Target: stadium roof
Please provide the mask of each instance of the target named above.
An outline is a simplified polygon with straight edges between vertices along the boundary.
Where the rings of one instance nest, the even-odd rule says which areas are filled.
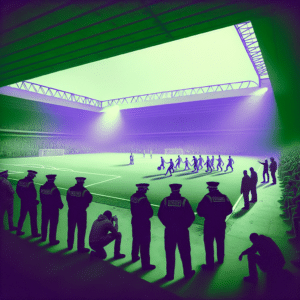
[[[0,65],[1,69],[0,80],[0,87],[81,65],[126,53],[176,40],[247,21],[260,15],[262,16],[273,9],[269,1],[232,1],[228,0],[212,1],[152,1],[148,0],[132,1],[103,1],[61,0],[53,1],[24,0],[20,1],[1,1]]]

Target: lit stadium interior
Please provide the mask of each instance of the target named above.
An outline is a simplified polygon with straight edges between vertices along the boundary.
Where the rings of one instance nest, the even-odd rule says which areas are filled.
[[[300,131],[298,90],[299,66],[299,6],[296,1],[162,1],[158,0],[118,1],[17,0],[9,2],[1,0],[0,53],[0,172],[8,170],[8,179],[15,191],[18,181],[27,175],[27,169],[38,172],[34,180],[39,199],[39,189],[46,181],[46,174],[57,174],[55,184],[59,189],[64,207],[60,210],[57,237],[60,243],[54,246],[31,236],[29,215],[25,220],[22,237],[8,230],[8,214],[4,215],[0,254],[0,298],[9,299],[299,299],[299,268],[292,261],[299,261],[300,235],[296,233],[296,245],[290,243],[286,231],[294,228],[294,220],[289,212],[283,221],[281,201],[285,201],[287,179],[283,163],[290,158],[296,167],[299,162]],[[94,197],[88,209],[85,246],[89,248],[89,235],[93,222],[107,209],[119,217],[119,230],[122,234],[121,252],[127,257],[113,260],[113,242],[106,247],[107,259],[91,260],[88,255],[67,250],[68,206],[66,196],[68,189],[75,185],[78,175],[86,178],[84,185]],[[177,248],[174,280],[166,282],[162,279],[166,274],[166,257],[164,245],[164,227],[157,216],[161,201],[170,194],[170,184],[182,184],[181,194],[188,199],[196,218],[190,229],[192,267],[197,273],[189,280],[184,279],[182,262]],[[208,181],[217,181],[221,192],[227,195],[234,209],[226,219],[225,261],[212,272],[205,272],[200,266],[205,263],[205,251],[203,238],[204,218],[197,215],[197,205],[206,194]],[[143,271],[140,262],[131,263],[132,237],[130,199],[138,183],[149,183],[147,196],[153,210],[150,251],[151,261],[157,268],[152,271]],[[259,271],[259,283],[254,286],[242,280],[248,274],[247,258],[239,261],[240,253],[252,245],[248,236],[253,232],[272,237],[285,257],[284,276],[274,285],[263,272]],[[244,170],[252,168],[258,173],[258,201],[245,212],[241,184]],[[278,185],[261,183],[264,166],[259,163],[273,156],[281,168],[277,173]],[[200,155],[204,158],[221,155],[224,163],[223,169],[206,172],[206,165],[195,173],[192,160]],[[167,163],[179,155],[190,162],[188,171],[183,164],[170,177],[160,166],[162,156]],[[17,226],[21,207],[20,199],[15,192],[13,222]],[[233,170],[224,173],[230,155],[234,159]],[[37,205],[37,224],[41,230],[41,205]],[[131,153],[135,164],[129,163]]]

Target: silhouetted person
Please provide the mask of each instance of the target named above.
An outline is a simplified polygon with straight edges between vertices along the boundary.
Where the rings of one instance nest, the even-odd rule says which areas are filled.
[[[143,150],[143,156],[145,159],[145,150]]]
[[[33,180],[38,172],[31,170],[27,170],[28,174],[25,178],[18,181],[16,191],[18,195],[21,200],[21,204],[20,217],[18,222],[18,226],[17,235],[22,235],[26,233],[22,231],[23,224],[25,220],[27,214],[29,211],[30,218],[32,237],[39,237],[42,235],[38,233],[37,222],[37,206],[40,202],[35,198],[37,198],[37,194],[35,186]]]
[[[256,265],[258,265],[263,272],[277,274],[282,270],[285,264],[285,260],[283,255],[281,251],[275,242],[271,238],[264,235],[258,235],[257,233],[253,233],[250,235],[250,239],[253,244],[251,247],[247,249],[240,254],[239,259],[241,261],[243,256],[247,255],[248,259],[249,275],[248,277],[244,277],[244,280],[248,282],[255,283],[258,281],[258,276],[257,269]],[[257,253],[258,251],[259,255]]]
[[[198,160],[194,155],[193,158],[193,163],[194,171],[192,172],[198,172]]]
[[[241,189],[241,194],[243,194],[244,202],[244,207],[241,209],[248,210],[249,208],[249,193],[251,189],[251,179],[248,175],[246,170],[243,171],[244,177],[242,178]]]
[[[192,277],[196,271],[192,270],[191,261],[189,231],[188,229],[192,224],[195,219],[195,216],[189,201],[180,194],[181,184],[170,184],[171,192],[170,196],[167,197],[162,200],[158,213],[158,217],[165,227],[165,240],[166,262],[167,263],[166,268],[167,273],[164,279],[167,280],[174,280],[175,260],[175,254],[176,246],[178,245],[179,250],[183,266],[184,276],[188,279]]]
[[[136,262],[140,259],[139,252],[141,253],[141,262],[143,270],[151,270],[155,269],[155,265],[150,265],[150,252],[151,230],[151,224],[150,219],[153,215],[153,210],[147,198],[146,193],[148,189],[149,184],[141,183],[143,184],[137,184],[138,189],[135,194],[132,195],[130,201],[132,218],[131,222],[132,226],[132,239],[133,237],[132,246],[132,262]]]
[[[258,177],[256,172],[254,170],[252,166],[250,169],[251,175],[250,180],[251,178],[250,182],[251,182],[250,188],[251,194],[251,201],[248,202],[254,203],[257,202],[257,193],[256,186],[258,181]]]
[[[56,239],[57,227],[59,219],[59,209],[62,209],[64,205],[62,204],[61,196],[59,191],[54,183],[55,179],[57,175],[50,174],[52,175],[46,175],[47,181],[44,185],[40,187],[40,198],[42,206],[42,214],[41,235],[42,233],[41,241],[46,241],[47,237],[48,225],[50,222],[50,232],[49,237],[50,245],[57,245],[60,241]]]
[[[174,169],[177,169],[177,167],[180,168],[180,164],[182,161],[182,159],[179,154],[178,157],[175,161],[176,165],[175,165]]]
[[[18,228],[13,225],[13,209],[14,193],[15,193],[13,188],[11,184],[7,179],[8,179],[8,170],[7,170],[0,173],[0,228],[2,228],[3,224],[4,215],[7,210],[8,220],[9,230],[12,231],[18,230],[16,229]]]
[[[103,215],[99,215],[97,219],[93,223],[89,237],[89,245],[95,252],[91,251],[91,258],[94,256],[103,259],[107,257],[106,251],[103,248],[113,241],[115,241],[114,250],[114,259],[120,259],[125,257],[125,255],[120,253],[120,250],[122,234],[118,230],[118,220],[117,215],[113,217],[111,211],[104,211]]]
[[[268,160],[266,159],[264,163],[263,163],[259,161],[258,162],[264,166],[263,175],[263,181],[260,183],[264,183],[266,182],[265,179],[265,175],[267,175],[267,180],[268,178],[267,183],[269,182],[268,164]]]
[[[185,167],[184,172],[186,169],[190,169],[189,165],[191,164],[189,162],[187,157],[185,161],[184,160]]]
[[[134,158],[132,152],[130,155],[130,164],[133,165],[134,163]]]
[[[67,241],[69,250],[73,249],[75,229],[77,225],[78,234],[77,247],[79,253],[86,253],[90,251],[90,249],[84,247],[85,238],[87,223],[87,214],[86,210],[92,201],[93,197],[87,189],[83,185],[86,178],[82,177],[75,177],[77,183],[72,187],[68,189],[66,198],[68,203],[69,208],[68,213],[68,237]]]
[[[229,166],[232,170],[233,171],[232,163],[233,164],[234,164],[234,160],[230,157],[232,156],[229,156],[228,163],[226,167],[226,170],[223,172],[226,172],[228,170]]]
[[[207,170],[204,172],[209,172],[209,169],[211,173],[212,171],[211,162],[209,158],[209,156],[207,156],[207,159],[204,165],[208,166],[207,167]]]
[[[215,160],[219,161],[218,162],[217,167],[217,172],[219,168],[220,166],[221,171],[223,171],[222,167],[224,164],[224,163],[220,155],[219,154],[219,158]]]
[[[277,164],[273,157],[270,158],[271,161],[270,166],[269,166],[273,182],[272,183],[272,184],[276,184],[276,178],[275,173],[277,169]]]
[[[214,157],[212,154],[211,163],[211,168],[214,169],[215,169],[214,164]]]
[[[204,160],[203,159],[201,155],[199,155],[198,162],[198,170],[199,172],[199,168],[200,166],[202,170],[203,169],[203,165],[202,165]]]
[[[164,171],[165,167],[165,165],[164,167],[165,161],[163,157],[161,157],[161,165],[158,167],[163,168]]]
[[[227,196],[221,193],[218,189],[219,182],[207,182],[209,193],[205,195],[201,201],[198,205],[197,210],[198,215],[205,218],[204,227],[204,242],[206,254],[206,264],[201,265],[204,270],[214,270],[214,239],[216,239],[217,247],[217,252],[218,264],[222,264],[224,260],[224,245],[225,237],[226,221],[225,223],[226,216],[232,213],[232,205]]]
[[[150,150],[150,157],[152,160],[152,150]]]
[[[167,175],[169,171],[171,177],[172,175],[172,174],[174,171],[174,164],[172,160],[171,158],[169,164],[167,161],[166,163],[171,165],[169,166],[165,175]]]

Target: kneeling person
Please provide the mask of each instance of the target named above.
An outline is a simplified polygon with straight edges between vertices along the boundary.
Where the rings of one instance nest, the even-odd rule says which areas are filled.
[[[89,238],[89,242],[90,246],[95,252],[91,252],[91,256],[96,256],[104,260],[107,256],[106,252],[103,248],[110,243],[115,240],[114,251],[114,259],[118,259],[126,257],[125,255],[120,253],[121,238],[122,236],[120,232],[118,232],[118,220],[116,216],[112,217],[112,213],[110,211],[105,211],[102,216],[101,214],[94,222],[92,226]],[[113,221],[115,223],[113,226]]]

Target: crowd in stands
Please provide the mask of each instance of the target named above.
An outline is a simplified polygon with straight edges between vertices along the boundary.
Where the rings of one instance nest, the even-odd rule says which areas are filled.
[[[30,157],[39,156],[39,149],[65,149],[64,154],[69,154],[92,153],[97,152],[97,149],[79,137],[66,137],[56,136],[52,137],[38,136],[12,135],[8,136],[1,136],[0,151],[0,158],[17,157]]]
[[[282,197],[279,201],[281,205],[283,212],[280,216],[284,219],[284,221],[291,225],[291,230],[287,231],[287,234],[293,236],[289,241],[298,250],[300,250],[300,149],[299,145],[295,145],[285,149],[282,154],[279,165],[278,174],[281,181],[282,193]],[[296,258],[298,259],[291,261],[296,267],[300,268],[300,257]]]

